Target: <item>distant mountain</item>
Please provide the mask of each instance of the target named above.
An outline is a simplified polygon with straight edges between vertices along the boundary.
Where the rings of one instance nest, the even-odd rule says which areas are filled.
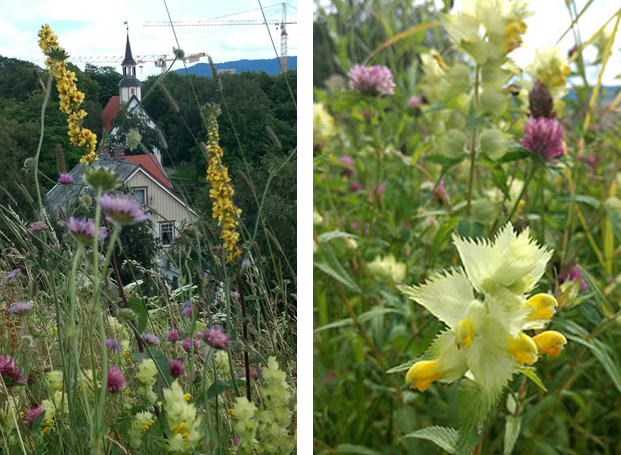
[[[272,59],[267,59],[247,60],[249,59],[219,63],[214,64],[218,70],[229,69],[234,69],[236,74],[248,71],[255,72],[265,71],[270,75],[275,75],[280,74],[280,66],[277,58]],[[204,76],[211,78],[211,70],[208,63],[198,63],[188,68],[188,73],[197,75]],[[297,56],[288,56],[288,69],[297,69]],[[179,69],[174,71],[179,74],[185,74],[185,69]]]

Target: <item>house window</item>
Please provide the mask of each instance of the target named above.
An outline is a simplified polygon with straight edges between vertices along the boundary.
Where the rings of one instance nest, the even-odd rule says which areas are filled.
[[[133,189],[133,194],[136,199],[143,204],[147,203],[146,202],[146,189],[142,188],[143,189]]]
[[[132,96],[134,96],[135,92],[135,89],[133,88],[130,89],[131,95]]]
[[[174,229],[173,224],[169,223],[164,223],[160,224],[160,236],[161,244],[164,245],[169,245],[172,243],[173,237],[173,231]]]

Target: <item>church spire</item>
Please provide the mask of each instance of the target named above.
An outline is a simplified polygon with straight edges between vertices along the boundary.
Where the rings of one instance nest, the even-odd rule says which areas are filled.
[[[120,95],[121,103],[126,103],[135,95],[139,101],[141,98],[141,82],[136,77],[136,67],[137,63],[134,59],[132,55],[129,37],[127,22],[125,22],[127,29],[127,33],[125,55],[124,59],[121,64],[123,69],[123,77],[119,83]]]

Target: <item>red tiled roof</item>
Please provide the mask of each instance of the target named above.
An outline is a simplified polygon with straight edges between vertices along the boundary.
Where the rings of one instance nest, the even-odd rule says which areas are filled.
[[[120,96],[112,96],[107,104],[103,110],[102,114],[103,120],[103,127],[105,131],[109,133],[111,129],[111,121],[115,118],[118,111],[120,107]]]
[[[125,156],[125,161],[129,163],[141,165],[144,168],[150,173],[159,181],[168,188],[173,188],[170,182],[166,176],[164,171],[157,159],[155,155],[144,155],[139,155]]]

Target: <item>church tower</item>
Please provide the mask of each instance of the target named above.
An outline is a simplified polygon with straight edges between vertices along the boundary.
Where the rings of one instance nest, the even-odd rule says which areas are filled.
[[[123,71],[123,77],[119,83],[120,97],[120,103],[125,105],[134,95],[140,102],[141,98],[141,88],[142,84],[136,77],[136,61],[133,59],[131,49],[128,32],[127,37],[125,55],[123,62],[121,63]]]

